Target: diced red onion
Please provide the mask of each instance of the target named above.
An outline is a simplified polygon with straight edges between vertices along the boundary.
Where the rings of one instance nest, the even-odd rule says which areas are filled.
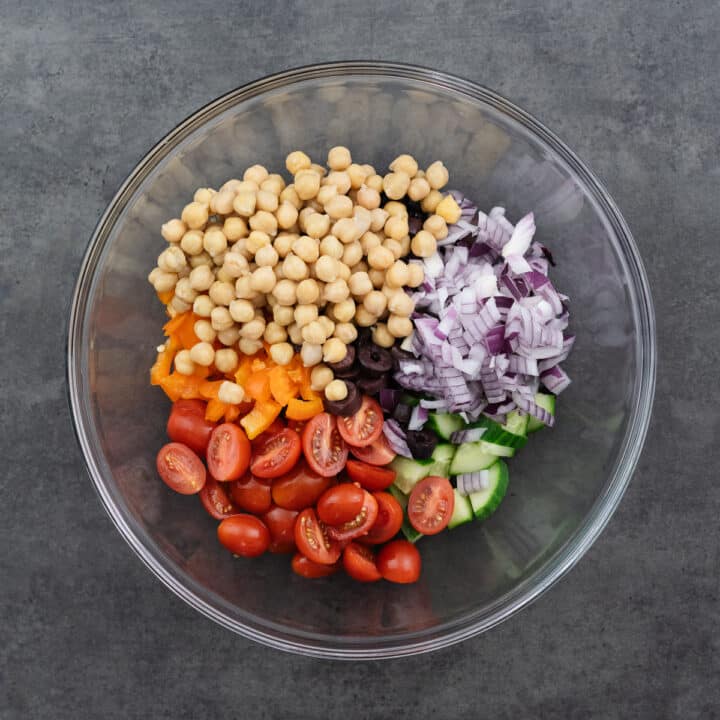
[[[383,432],[389,444],[396,453],[405,457],[412,458],[412,454],[407,444],[406,436],[402,428],[396,420],[391,418],[384,421],[383,426]]]

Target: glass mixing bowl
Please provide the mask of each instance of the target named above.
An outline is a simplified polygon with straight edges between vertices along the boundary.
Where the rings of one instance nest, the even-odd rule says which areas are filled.
[[[273,647],[321,657],[368,658],[400,656],[439,648],[487,630],[538,597],[585,553],[612,515],[637,463],[648,425],[654,388],[655,343],[652,301],[636,246],[618,208],[594,176],[559,139],[536,120],[495,93],[466,80],[414,66],[363,62],[318,65],[275,75],[232,92],[192,115],[149,152],[116,194],[95,230],[81,267],[70,314],[67,356],[70,401],[78,439],[93,483],[118,530],[146,564],[171,589],[198,610],[229,629]],[[512,220],[533,209],[540,239],[550,247],[558,264],[550,277],[571,299],[571,327],[578,339],[566,368],[575,382],[559,399],[556,428],[537,434],[510,464],[512,486],[495,516],[419,542],[424,564],[421,581],[414,585],[360,585],[342,576],[312,581],[292,575],[288,557],[267,555],[259,560],[235,559],[216,542],[216,524],[195,499],[174,494],[156,477],[155,454],[163,442],[168,403],[161,391],[148,385],[148,371],[162,336],[163,311],[146,278],[164,244],[158,230],[163,221],[176,216],[198,186],[218,186],[254,162],[282,170],[287,152],[299,147],[320,161],[332,145],[348,145],[357,159],[383,169],[397,153],[410,152],[424,164],[440,158],[451,171],[451,183],[487,208],[503,204]]]

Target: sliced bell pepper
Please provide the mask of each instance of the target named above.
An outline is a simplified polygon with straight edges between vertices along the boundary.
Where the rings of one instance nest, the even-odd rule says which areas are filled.
[[[156,360],[151,369],[150,376],[151,385],[160,385],[163,379],[169,376],[173,360],[177,352],[180,348],[179,343],[176,339],[171,337],[166,343],[164,349],[157,354]]]
[[[224,381],[221,380],[213,381],[204,380],[200,385],[200,393],[202,397],[208,400],[217,400],[220,387]]]
[[[244,387],[252,372],[252,360],[249,356],[244,356],[235,374],[235,382],[241,386]]]
[[[179,329],[185,321],[187,316],[192,313],[187,312],[185,313],[180,313],[176,315],[163,325],[163,330],[166,336],[171,336],[177,333]]]
[[[226,404],[224,418],[225,422],[234,422],[240,415],[240,406],[230,404]]]
[[[173,372],[161,380],[160,385],[170,399],[174,402],[180,399],[201,399],[200,386],[205,381],[197,377],[183,375],[177,372]]]
[[[208,401],[205,414],[205,420],[212,422],[216,422],[222,418],[225,415],[228,405],[214,398],[213,398]]]
[[[271,395],[269,376],[269,370],[262,370],[253,371],[244,384],[244,390],[249,397],[259,402],[265,402],[270,401]]]
[[[246,415],[239,422],[245,430],[248,438],[252,440],[266,430],[278,416],[282,410],[282,406],[271,400],[259,401],[255,403],[255,407]]]
[[[174,289],[156,293],[159,300],[165,305],[169,304],[172,300],[175,293]]]
[[[272,368],[269,372],[269,383],[270,391],[274,400],[284,406],[297,395],[298,387],[291,379],[287,371],[284,367],[278,365]]]
[[[193,374],[196,377],[203,379],[207,378],[211,373],[211,368],[206,366],[196,365]]]
[[[301,421],[310,419],[324,410],[322,399],[317,394],[316,397],[308,400],[292,399],[288,402],[285,415],[288,419]]]
[[[194,332],[194,323],[200,318],[191,312],[183,314],[185,315],[184,320],[175,333],[184,349],[190,350],[195,344],[201,341]]]

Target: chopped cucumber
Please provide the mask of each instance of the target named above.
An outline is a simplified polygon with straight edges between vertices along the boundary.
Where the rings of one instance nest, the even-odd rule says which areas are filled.
[[[452,433],[465,427],[465,423],[461,416],[457,414],[443,413],[430,413],[427,423],[428,427],[432,429],[439,437],[445,440],[450,440]]]
[[[480,442],[482,451],[498,457],[513,457],[515,454],[515,448],[500,444],[481,440]]]
[[[398,455],[393,460],[389,466],[396,474],[395,483],[400,490],[404,493],[409,494],[413,487],[422,479],[430,474],[434,461],[432,458],[424,460],[415,460]]]
[[[420,539],[423,535],[414,528],[409,521],[407,514],[407,509],[408,499],[407,495],[400,490],[394,483],[388,489],[389,491],[398,502],[402,508],[403,512],[403,522],[401,528],[403,534],[407,540],[413,543]]]
[[[474,472],[488,468],[497,461],[497,455],[489,453],[483,446],[488,444],[481,441],[475,442],[463,443],[458,446],[449,468],[450,474],[457,475]]]
[[[484,428],[484,432],[481,438],[484,442],[502,446],[509,448],[518,449],[523,447],[527,441],[524,431],[527,425],[527,416],[523,416],[523,420],[522,424],[518,424],[516,420],[512,419],[512,424],[509,423],[503,426],[489,418],[483,417],[470,427],[475,427]],[[522,432],[515,432],[515,430],[522,430]]]
[[[546,410],[554,417],[555,409],[556,396],[551,394],[541,393],[537,393],[534,399],[536,404]],[[527,430],[528,433],[535,432],[545,427],[545,424],[535,417],[530,416],[529,418]]]
[[[509,477],[507,465],[503,460],[498,460],[488,469],[489,473],[489,484],[487,488],[471,494],[468,496],[476,519],[484,519],[490,516],[497,508],[503,499],[507,490]]]
[[[525,437],[527,434],[527,430],[529,419],[529,414],[516,410],[512,410],[507,416],[506,423],[502,426],[504,430],[515,435]]]
[[[431,467],[427,475],[438,476],[448,478],[449,474],[450,465],[455,454],[456,450],[456,446],[448,443],[439,443],[436,447],[432,454],[431,458],[433,462]]]
[[[473,520],[474,515],[472,506],[468,497],[462,494],[456,489],[454,489],[454,508],[453,513],[447,526],[451,529]]]

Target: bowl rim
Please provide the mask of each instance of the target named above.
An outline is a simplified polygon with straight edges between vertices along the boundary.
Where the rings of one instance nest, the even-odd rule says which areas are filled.
[[[156,143],[127,176],[101,216],[91,236],[82,259],[72,297],[66,336],[66,367],[68,399],[75,433],[88,472],[104,507],[119,532],[148,568],[172,591],[205,616],[240,635],[277,649],[320,658],[351,659],[375,659],[401,657],[440,649],[482,633],[504,621],[541,596],[577,563],[605,528],[625,492],[641,454],[650,421],[655,387],[657,355],[654,309],[648,280],[632,234],[618,207],[601,182],[563,141],[534,117],[493,90],[460,76],[417,65],[395,62],[353,60],[307,65],[266,76],[226,93],[192,113]],[[297,631],[268,621],[240,622],[199,596],[197,583],[182,581],[173,573],[176,564],[166,556],[162,561],[117,507],[99,465],[85,427],[86,410],[82,376],[83,322],[98,263],[115,220],[146,176],[188,135],[232,106],[278,88],[302,81],[351,75],[381,76],[429,84],[481,101],[516,121],[558,155],[569,167],[599,207],[616,236],[630,280],[630,293],[637,331],[635,339],[637,360],[635,392],[626,434],[617,458],[615,472],[574,534],[546,562],[482,614],[472,613],[422,631],[395,634],[386,641],[377,637],[338,637]],[[219,605],[228,604],[208,590]]]

